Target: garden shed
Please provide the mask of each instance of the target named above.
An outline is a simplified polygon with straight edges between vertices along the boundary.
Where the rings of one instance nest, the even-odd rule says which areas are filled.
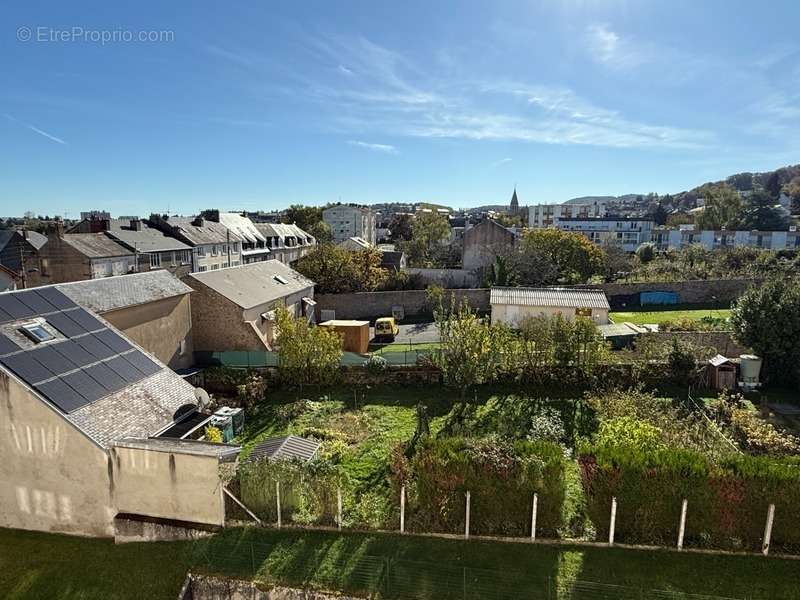
[[[711,387],[716,390],[721,390],[725,389],[732,390],[736,390],[736,377],[737,369],[736,364],[724,356],[718,354],[709,360],[707,368],[709,377],[709,382]]]
[[[352,352],[365,355],[368,351],[370,333],[368,321],[349,320],[330,320],[320,323],[319,327],[324,327],[332,329],[339,335],[342,341],[342,350]]]

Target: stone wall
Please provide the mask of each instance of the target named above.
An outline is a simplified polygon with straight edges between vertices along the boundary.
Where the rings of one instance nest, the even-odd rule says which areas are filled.
[[[614,283],[575,287],[590,287],[602,289],[606,294],[612,309],[638,306],[638,295],[642,292],[661,291],[678,293],[678,302],[682,304],[728,304],[740,296],[751,286],[758,283],[758,280],[746,279],[726,279],[724,280],[699,280],[672,282]]]
[[[423,315],[430,316],[433,308],[428,304],[426,290],[406,290],[404,291],[368,292],[345,294],[324,294],[315,296],[317,317],[319,321],[322,310],[334,310],[336,319],[374,319],[380,317],[392,315],[392,306],[402,306],[407,317],[419,316]],[[460,303],[462,299],[466,299],[474,309],[483,312],[489,312],[489,289],[461,289],[445,290],[445,296],[449,299],[451,291],[455,296],[456,302]]]
[[[730,358],[735,358],[742,354],[747,354],[753,351],[735,341],[730,333],[726,332],[658,332],[655,333],[644,334],[649,337],[653,337],[659,344],[665,344],[669,343],[674,339],[690,342],[696,345],[706,347],[712,347],[716,349],[718,353]]]
[[[475,270],[461,269],[408,268],[404,269],[409,275],[418,277],[422,284],[427,286],[435,284],[448,288],[472,288],[480,284],[480,280]]]

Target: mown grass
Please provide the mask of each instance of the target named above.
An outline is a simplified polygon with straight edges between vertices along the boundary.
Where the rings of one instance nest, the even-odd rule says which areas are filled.
[[[713,309],[707,310],[703,310],[656,310],[640,311],[612,312],[608,315],[615,323],[630,322],[638,325],[649,324],[658,324],[667,321],[682,319],[700,320],[705,317],[710,317],[719,319],[730,318],[730,309]]]

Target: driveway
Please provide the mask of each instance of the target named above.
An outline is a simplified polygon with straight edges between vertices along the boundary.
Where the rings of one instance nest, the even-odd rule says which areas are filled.
[[[434,322],[428,323],[399,324],[399,334],[396,336],[395,343],[424,343],[437,342],[440,340],[438,330]],[[371,328],[370,334],[374,334],[374,328]]]

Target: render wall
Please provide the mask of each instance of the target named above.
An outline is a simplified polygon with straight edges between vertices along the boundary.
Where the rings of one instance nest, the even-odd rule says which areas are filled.
[[[163,451],[116,447],[109,450],[114,462],[116,507],[118,512],[165,519],[222,526],[224,522],[224,507],[222,487],[219,474],[219,463],[216,456],[181,454]]]
[[[470,288],[479,285],[480,279],[476,271],[467,269],[446,269],[424,268],[415,268],[410,267],[402,269],[411,276],[415,276],[419,277],[422,283],[426,285],[436,284],[448,288]]]
[[[317,321],[321,319],[321,311],[326,309],[335,310],[337,319],[361,319],[372,320],[379,317],[391,316],[393,306],[403,306],[406,317],[423,315],[428,316],[432,315],[432,308],[428,302],[426,290],[407,290],[403,291],[369,292],[346,294],[327,294],[315,296]],[[449,289],[444,292],[446,300],[450,298],[451,291],[455,296],[456,302],[460,303],[465,298],[474,309],[483,312],[489,312],[489,289]]]
[[[496,257],[512,248],[514,244],[514,235],[508,230],[490,220],[486,220],[465,231],[463,242],[462,263],[463,269],[470,270],[486,267],[494,262]]]
[[[540,307],[513,305],[502,304],[504,305],[493,305],[491,309],[492,323],[504,323],[514,327],[518,326],[524,319],[532,317],[541,316],[553,317],[560,314],[568,321],[573,321],[575,318],[575,309],[571,308],[546,306]],[[608,324],[608,310],[604,309],[592,309],[592,319],[596,325]]]
[[[55,411],[32,394],[27,387],[12,377],[0,371],[0,488],[0,527],[66,533],[93,536],[113,536],[113,518],[115,514],[112,501],[113,482],[110,477],[111,464],[106,453]]]
[[[102,316],[138,344],[158,357],[162,362],[174,369],[192,366],[194,349],[192,319],[192,310],[190,294],[183,295],[129,307],[104,313]],[[185,341],[184,352],[181,353],[181,341]]]

